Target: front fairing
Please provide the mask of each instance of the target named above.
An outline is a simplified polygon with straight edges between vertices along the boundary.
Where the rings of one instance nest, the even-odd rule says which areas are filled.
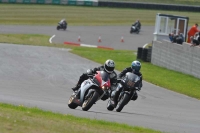
[[[104,71],[97,71],[97,73],[94,77],[93,79],[94,83],[96,83],[101,89],[106,88],[110,88],[111,84],[110,83],[110,77],[108,73]]]
[[[110,81],[109,74],[103,71],[96,71],[98,72],[94,75],[93,79],[89,78],[89,79],[84,81],[81,85],[80,90],[80,100],[81,104],[83,103],[85,95],[85,92],[86,94],[88,90],[92,88],[92,89],[96,89],[98,93],[102,96],[104,96],[101,94],[105,94],[105,92],[109,87],[110,89]]]
[[[121,83],[122,83],[125,88],[130,90],[135,89],[135,84],[140,80],[139,76],[138,76],[135,74],[129,72],[127,73],[126,74],[123,78]]]
[[[97,86],[98,88],[98,85],[94,83],[91,79],[87,79],[89,80],[85,80],[81,85],[80,90],[80,101],[82,105],[84,98],[85,94],[87,91],[88,90],[92,87],[90,86]]]

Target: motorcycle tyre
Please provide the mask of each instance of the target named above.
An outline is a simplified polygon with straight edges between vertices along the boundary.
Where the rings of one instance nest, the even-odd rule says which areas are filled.
[[[89,95],[89,100],[87,99],[85,99],[82,105],[82,109],[83,111],[87,111],[91,108],[94,103],[95,105],[95,103],[98,99],[99,98],[99,94],[95,91],[93,93],[92,92],[90,97]]]
[[[57,26],[57,30],[61,29],[60,28],[60,26]]]
[[[121,96],[120,100],[117,105],[116,110],[118,112],[120,112],[127,103],[129,102],[130,98],[129,94],[125,93],[124,93],[122,97]]]
[[[74,109],[78,107],[79,106],[75,103],[73,103],[74,95],[71,95],[68,102],[68,106],[69,108]]]
[[[63,29],[66,30],[67,29],[66,25]]]
[[[107,110],[112,111],[113,111],[114,107],[111,103],[110,99],[107,104]]]

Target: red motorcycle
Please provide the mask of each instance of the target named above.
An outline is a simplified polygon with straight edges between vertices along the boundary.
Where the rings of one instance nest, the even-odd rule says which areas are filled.
[[[90,109],[98,100],[103,98],[103,97],[107,92],[110,88],[111,87],[110,78],[108,73],[104,71],[97,71],[95,75],[93,77],[86,80],[82,83],[78,91],[73,93],[70,97],[69,99],[68,106],[69,108],[74,109],[78,107],[79,106],[81,106],[83,111],[86,111]]]

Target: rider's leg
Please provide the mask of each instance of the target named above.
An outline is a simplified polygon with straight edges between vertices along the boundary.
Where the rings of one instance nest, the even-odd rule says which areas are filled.
[[[117,105],[117,101],[120,93],[120,91],[116,89],[117,90],[112,91],[111,95],[111,99],[114,103],[114,107],[115,106]]]
[[[80,77],[78,82],[75,87],[72,88],[73,91],[75,91],[79,89],[81,85],[81,84],[84,80],[88,79],[88,75],[85,73],[83,73]]]

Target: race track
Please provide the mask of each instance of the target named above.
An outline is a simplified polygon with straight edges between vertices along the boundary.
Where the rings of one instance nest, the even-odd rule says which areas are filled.
[[[142,89],[139,93],[139,97],[137,101],[131,101],[120,113],[113,111],[108,111],[106,108],[107,101],[99,101],[88,111],[82,111],[80,107],[74,110],[68,108],[67,103],[72,91],[70,88],[74,86],[80,75],[88,69],[101,65],[91,61],[70,53],[68,49],[33,46],[7,44],[1,43],[0,46],[0,102],[16,104],[17,105],[22,104],[29,107],[38,107],[45,110],[49,110],[66,114],[72,114],[77,116],[95,119],[101,119],[105,120],[126,123],[132,125],[141,126],[172,133],[199,133],[200,129],[200,101],[165,89],[151,84],[144,81],[144,85]],[[88,32],[84,32],[84,27],[70,27],[69,31],[56,31],[55,27],[47,26],[42,26],[38,28],[33,26],[0,26],[0,33],[31,33],[53,35],[57,35],[52,41],[62,42],[72,38],[73,35],[77,36],[77,32],[80,28],[80,33],[86,36],[89,36],[90,32],[94,30],[94,36],[97,31],[103,31],[103,29],[109,31],[116,30],[116,34],[125,27],[118,27],[119,31],[110,27],[105,28],[101,27],[89,27]],[[140,35],[130,35],[138,42],[133,46],[131,44],[121,47],[119,45],[115,46],[114,43],[107,43],[107,46],[117,49],[129,49],[130,47],[134,50],[136,50],[138,46],[143,46],[145,42],[151,41],[147,39],[146,40],[142,39],[142,34],[146,32],[143,30]],[[110,38],[108,31],[105,36],[112,40],[115,35],[110,33]],[[144,27],[150,31],[154,28],[152,27]],[[124,38],[130,38],[124,35]],[[106,38],[105,41],[110,42]],[[69,33],[72,33],[71,38]],[[151,38],[151,33],[148,38]]]
[[[137,50],[138,47],[141,47],[147,43],[151,43],[153,39],[154,26],[143,26],[139,35],[137,34],[129,34],[130,26],[69,26],[66,32],[62,30],[58,31],[56,30],[56,26],[12,26],[0,25],[0,33],[11,33],[30,34],[44,34],[52,36],[55,35],[55,36],[52,40],[52,42],[59,43],[63,44],[64,41],[79,43],[109,47],[116,49],[133,50]],[[122,44],[121,40],[122,36],[124,38],[124,42]],[[78,42],[78,38],[80,35],[81,41],[82,42]],[[99,36],[101,37],[101,43],[98,42]]]

